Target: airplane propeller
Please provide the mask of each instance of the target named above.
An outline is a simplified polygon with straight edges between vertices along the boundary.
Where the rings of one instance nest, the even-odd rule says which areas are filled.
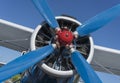
[[[120,15],[120,4],[119,4],[115,6],[99,14],[98,14],[90,19],[88,20],[80,26],[78,27],[76,31],[77,31],[80,36],[84,36],[89,34],[90,33],[95,31],[101,28],[108,23],[114,19],[118,16]]]
[[[75,67],[75,69],[76,69],[78,73],[84,81],[86,83],[103,83],[101,81],[94,71],[88,63],[81,54],[77,51],[73,49],[71,49],[71,53],[72,51],[71,55],[71,59],[72,63]]]
[[[0,69],[0,82],[1,82],[9,78],[14,75],[24,71],[30,67],[34,65],[39,62],[47,56],[54,51],[54,47],[53,45],[50,45],[43,47],[34,51],[32,51],[12,61],[6,65],[1,68]],[[100,28],[112,20],[120,14],[120,5],[118,5],[104,12],[99,14],[87,21],[82,25],[77,28],[76,31],[79,34],[77,35],[83,36],[87,35],[92,32]],[[85,82],[86,83],[102,83],[101,81],[90,65],[87,62],[79,52],[75,50],[72,50],[74,48],[71,48],[72,52],[71,50],[71,60],[75,68],[78,73],[82,78]],[[50,10],[45,0],[32,0],[38,10],[43,16],[49,25],[54,29],[59,28],[59,25],[54,16]]]
[[[58,28],[59,26],[59,25],[56,20],[50,9],[47,4],[45,0],[32,0],[35,6],[43,17],[45,18],[49,25],[53,28]]]
[[[0,68],[0,83],[5,80],[15,75],[20,73],[21,72],[25,71],[25,70],[39,62],[50,54],[54,51],[55,45],[49,45],[44,47],[43,47],[34,51],[32,51],[28,53],[24,54],[26,55],[21,56],[14,60],[10,62],[4,66]]]

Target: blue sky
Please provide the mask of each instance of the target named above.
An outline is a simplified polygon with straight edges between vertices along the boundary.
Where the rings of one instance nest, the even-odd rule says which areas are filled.
[[[67,14],[73,16],[83,23],[84,22],[90,18],[94,16],[102,11],[107,9],[119,3],[120,3],[120,1],[118,0],[84,0],[70,0],[68,3],[68,0],[47,0],[49,4],[49,5],[54,13],[55,17],[56,16],[63,14]],[[0,3],[0,18],[10,21],[26,26],[34,28],[40,23],[43,19],[35,8],[31,2],[31,0],[9,0],[2,0]],[[92,35],[94,39],[95,44],[104,46],[113,48],[118,49],[120,50],[120,46],[119,44],[120,40],[119,35],[120,30],[119,26],[120,26],[119,20],[120,22],[120,17],[119,17],[101,29],[93,33],[92,34]]]
[[[72,16],[73,16],[79,20],[79,21],[83,23],[84,22],[90,18],[103,11],[111,7],[120,3],[120,0],[47,0],[48,3],[54,13],[55,17],[56,16],[63,14],[66,14]],[[43,20],[44,20],[35,8],[31,1],[32,0],[1,0],[0,3],[0,18],[6,20],[29,27],[35,29],[36,26]],[[99,45],[116,49],[120,50],[120,44],[119,46],[120,40],[120,36],[119,38],[120,30],[120,15],[119,17],[99,30],[91,34],[94,40],[94,43],[98,45]],[[9,53],[4,53],[5,49],[1,47],[0,48],[0,55],[7,55],[5,54],[13,55],[17,55],[16,52],[7,51],[5,51]],[[117,83],[119,81],[115,82]],[[108,83],[110,83],[109,81]]]

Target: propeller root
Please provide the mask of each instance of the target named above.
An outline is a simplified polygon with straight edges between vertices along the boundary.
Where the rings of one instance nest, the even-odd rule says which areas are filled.
[[[73,32],[74,37],[77,39],[79,34],[78,33],[76,30],[75,32]]]

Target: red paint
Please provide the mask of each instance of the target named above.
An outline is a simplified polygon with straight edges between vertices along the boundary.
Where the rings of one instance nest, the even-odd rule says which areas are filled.
[[[59,40],[60,45],[70,45],[72,42],[74,37],[72,33],[72,32],[67,29],[64,29],[57,32],[58,38],[58,42]]]

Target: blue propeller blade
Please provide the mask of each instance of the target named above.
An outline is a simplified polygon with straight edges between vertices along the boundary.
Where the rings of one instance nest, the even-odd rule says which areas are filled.
[[[19,57],[16,59],[12,61],[4,66],[0,68],[0,83],[5,80],[15,75],[24,71],[30,67],[34,65],[38,62],[45,58],[47,56],[54,51],[54,47],[52,45],[48,45],[48,46],[43,47],[34,51],[32,51],[20,57]]]
[[[99,14],[95,16],[87,21],[82,25],[77,28],[77,31],[80,36],[83,36],[95,31],[96,30],[102,27],[111,21],[116,17],[120,15],[120,4],[118,5],[117,5]]]
[[[33,0],[34,5],[35,5],[38,10],[46,20],[51,27],[54,28],[60,27],[59,26],[55,18],[47,4],[45,0]]]
[[[98,76],[97,75],[92,68],[87,62],[84,58],[78,51],[74,51],[71,56],[71,58],[72,62],[75,67],[75,69],[76,69],[78,73],[84,81],[86,83],[102,83]]]

